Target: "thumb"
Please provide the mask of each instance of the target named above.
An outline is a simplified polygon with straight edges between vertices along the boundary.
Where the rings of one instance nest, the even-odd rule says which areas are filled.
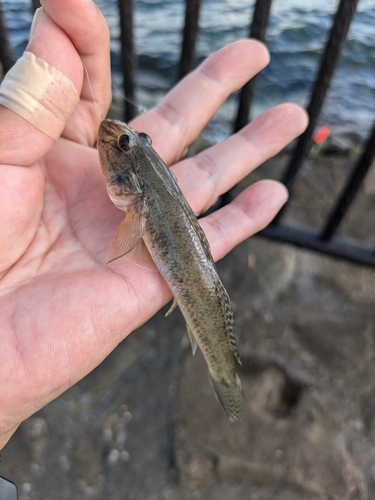
[[[0,238],[1,242],[0,257],[0,276],[20,259],[33,240],[39,226],[44,203],[44,175],[37,162],[46,154],[55,142],[52,138],[15,112],[0,105],[0,197],[1,201],[0,222]],[[69,78],[79,93],[83,82],[83,71],[81,60],[70,39],[62,29],[42,10],[38,10],[33,24],[31,37],[27,50],[57,69]],[[16,86],[11,92],[17,92]]]
[[[30,40],[26,50],[58,70],[71,80],[79,94],[83,80],[83,69],[80,57],[70,39],[66,34],[42,9],[38,9],[35,15],[32,27]],[[55,140],[34,125],[8,108],[0,106],[0,164],[27,166],[32,165],[47,153],[53,144]],[[23,78],[29,77],[26,72]]]

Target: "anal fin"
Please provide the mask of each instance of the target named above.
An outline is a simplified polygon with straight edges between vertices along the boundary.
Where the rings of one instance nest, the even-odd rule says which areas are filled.
[[[198,345],[196,340],[188,324],[186,322],[186,327],[189,339],[191,344],[192,350],[192,354],[195,355]]]

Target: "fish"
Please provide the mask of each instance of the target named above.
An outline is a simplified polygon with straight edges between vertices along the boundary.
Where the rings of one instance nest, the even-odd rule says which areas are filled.
[[[179,187],[175,176],[152,147],[152,140],[146,133],[139,132],[121,121],[105,119],[101,122],[98,135],[97,147],[109,197],[116,207],[126,214],[114,237],[108,255],[109,262],[121,257],[135,249],[142,239],[156,266],[174,295],[173,303],[166,315],[170,314],[177,305],[183,314],[194,355],[198,345],[207,363],[211,383],[218,400],[231,422],[237,422],[242,416],[243,394],[241,382],[236,372],[235,359],[240,363],[235,341],[233,309],[230,298],[219,277],[205,233]]]

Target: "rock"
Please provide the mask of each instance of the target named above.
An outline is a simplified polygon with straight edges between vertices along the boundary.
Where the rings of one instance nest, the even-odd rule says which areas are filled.
[[[73,472],[90,487],[98,485],[103,469],[101,463],[100,455],[91,442],[86,439],[82,438],[74,445],[72,457],[72,463],[71,467]]]
[[[324,318],[302,318],[292,326],[294,333],[305,349],[310,352],[315,356],[326,366],[331,370],[345,376],[351,376],[363,370],[369,360],[371,360],[374,354],[373,337],[373,329],[372,324],[361,318],[346,318],[345,315],[335,317],[331,315]]]

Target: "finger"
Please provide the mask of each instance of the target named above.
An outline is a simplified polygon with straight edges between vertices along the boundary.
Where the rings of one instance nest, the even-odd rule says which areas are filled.
[[[165,162],[170,164],[180,159],[185,148],[195,140],[201,131],[228,96],[239,89],[269,63],[269,55],[267,49],[260,43],[254,40],[240,40],[226,46],[211,56],[183,80],[151,111],[136,118],[132,124],[136,129],[148,133],[154,140],[153,145]]]
[[[2,243],[0,254],[0,273],[5,271],[19,259],[31,243],[39,226],[44,200],[44,175],[40,167],[36,162],[47,153],[55,141],[29,122],[9,109],[0,106],[0,184],[0,197],[2,201],[2,209],[0,215],[0,235]],[[69,38],[45,13],[34,26],[34,31],[31,42],[28,48],[38,57],[44,60],[62,72],[71,80],[78,92],[82,83],[82,65],[79,56]]]
[[[108,26],[102,14],[92,0],[42,0],[42,4],[45,10],[51,18],[69,36],[87,71],[81,93],[81,104],[68,122],[63,136],[80,143],[92,145],[95,141],[100,121],[106,117],[111,100],[110,42]]]
[[[262,180],[252,185],[241,193],[233,202],[210,215],[200,220],[201,225],[209,240],[212,253],[215,261],[221,259],[232,249],[237,245],[249,237],[261,230],[269,224],[288,199],[288,194],[284,185],[276,181],[268,180]]]
[[[50,1],[45,0],[45,14],[37,17],[27,49],[60,71],[70,79],[82,97],[82,101],[77,107],[68,123],[64,133],[66,137],[85,144],[94,142],[97,132],[100,114],[104,115],[108,109],[110,98],[109,38],[108,31],[104,18],[91,0],[83,0],[79,2],[59,0]],[[1,107],[0,112],[0,162],[16,165],[30,165],[46,154],[55,141],[12,111]],[[83,89],[84,72],[82,61],[87,69],[93,89],[92,94],[88,89],[88,82],[86,81]],[[94,98],[98,106],[93,102]]]
[[[293,104],[283,104],[270,109],[258,117],[238,133],[226,140],[202,152],[196,156],[183,161],[173,167],[180,186],[196,214],[203,213],[214,204],[218,197],[230,189],[257,167],[279,152],[296,137],[304,131],[307,125],[307,115],[303,109]]]
[[[22,117],[10,110],[1,106],[0,111],[0,163],[13,165],[30,166],[44,156],[54,143],[54,140]],[[37,57],[45,61],[60,71],[70,79],[80,94],[83,78],[83,71],[80,58],[67,34],[41,10],[38,15],[35,19],[33,35],[27,49]]]

